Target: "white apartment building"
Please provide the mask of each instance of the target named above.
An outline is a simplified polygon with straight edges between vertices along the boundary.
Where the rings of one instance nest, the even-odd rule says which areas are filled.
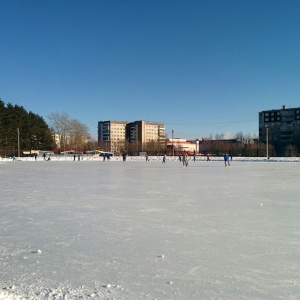
[[[106,146],[108,151],[115,152],[122,150],[126,145],[126,143],[132,143],[136,144],[138,150],[143,152],[143,146],[147,143],[152,141],[157,142],[163,144],[165,143],[165,128],[164,124],[151,122],[141,121],[128,122],[120,121],[98,121],[98,142]]]
[[[115,153],[119,152],[124,148],[124,144],[126,139],[126,128],[127,122],[121,121],[99,121],[98,124],[98,142],[104,146],[106,151],[110,151]]]
[[[165,142],[165,128],[164,124],[160,123],[149,122],[143,121],[134,121],[136,122],[128,123],[127,126],[127,133],[126,138],[131,142],[137,142],[137,141],[142,144],[142,145],[152,141],[163,143]]]

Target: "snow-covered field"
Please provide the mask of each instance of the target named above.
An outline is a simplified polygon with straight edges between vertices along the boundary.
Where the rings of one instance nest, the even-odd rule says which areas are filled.
[[[300,159],[241,159],[232,161],[232,167],[225,167],[222,158],[211,161],[190,161],[188,167],[184,167],[177,160],[169,157],[164,165],[160,158],[154,157],[147,163],[144,158],[128,158],[125,163],[120,157],[104,162],[98,158],[85,158],[81,161],[54,158],[50,161],[27,159],[14,162],[10,159],[0,159],[0,180],[1,184],[0,201],[0,299],[16,300],[55,299],[155,299],[159,300],[174,299],[300,299]]]

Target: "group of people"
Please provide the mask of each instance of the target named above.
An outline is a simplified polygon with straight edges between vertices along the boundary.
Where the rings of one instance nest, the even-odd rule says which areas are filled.
[[[183,166],[187,167],[188,166],[189,158],[188,153],[184,151],[184,153],[179,155],[178,158],[179,162],[183,162]],[[225,167],[227,166],[231,167],[230,160],[232,160],[232,156],[229,156],[226,152],[223,156],[225,165]],[[47,153],[43,153],[43,159],[48,161],[51,160],[50,155],[47,159],[46,154]],[[104,162],[107,158],[107,160],[111,160],[110,159],[109,155],[104,155],[103,158]],[[162,162],[162,163],[166,163],[166,155],[163,155]],[[126,153],[123,153],[123,161],[126,161]],[[145,157],[146,161],[149,161],[149,157],[147,153],[146,153]],[[207,156],[207,161],[210,161],[210,158],[208,153]],[[37,160],[37,154],[34,154],[35,160]],[[14,156],[12,157],[15,162],[16,158],[16,157]],[[78,160],[80,160],[80,156],[78,153]],[[74,155],[74,162],[76,159],[76,155]]]
[[[179,158],[180,163],[181,161],[183,162],[183,166],[188,166],[188,162],[189,158],[187,153],[185,152],[181,155],[180,153]],[[229,159],[229,155],[225,153],[223,157],[224,157],[224,160],[225,166],[231,166],[230,163],[230,158],[232,161],[232,155]],[[207,157],[207,161],[210,161],[210,157],[208,153],[206,156]],[[194,160],[195,162],[195,159]]]
[[[108,160],[109,162],[110,158],[109,154],[104,154],[103,157],[103,161]]]
[[[180,160],[178,161],[183,163],[183,166],[186,166],[187,168],[188,164],[189,157],[188,155],[185,151],[184,153],[179,155],[178,159]]]
[[[150,160],[149,157],[149,156],[146,152],[145,156],[146,162]],[[166,155],[164,155],[162,161],[162,163],[165,163],[166,161]]]
[[[179,161],[183,163],[183,166],[187,167],[188,165],[189,158],[188,154],[184,151],[184,153],[179,155],[178,158]],[[224,158],[225,167],[227,166],[231,166],[230,163],[230,159],[229,155],[225,153],[223,156]],[[166,161],[166,155],[164,155],[162,161],[162,163],[165,163]],[[149,157],[147,153],[146,153],[145,157],[146,161],[149,161]],[[208,162],[209,160],[210,162],[210,157],[208,153],[206,156]],[[194,157],[194,162],[195,160],[195,155]],[[231,159],[232,161],[232,157],[231,155]]]
[[[187,153],[184,153],[182,156],[182,158],[183,166],[187,167],[188,166],[188,162],[189,158]]]

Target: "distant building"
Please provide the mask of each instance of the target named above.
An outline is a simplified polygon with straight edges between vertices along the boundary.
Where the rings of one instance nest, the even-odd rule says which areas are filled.
[[[108,151],[115,152],[113,153],[121,152],[129,148],[129,144],[134,145],[136,151],[143,151],[146,144],[152,142],[157,143],[163,145],[165,144],[165,125],[161,123],[158,123],[143,121],[126,122],[122,121],[98,121],[98,142]]]
[[[54,142],[57,149],[64,149],[72,147],[74,148],[74,146],[72,145],[70,145],[72,141],[72,138],[68,135],[62,135],[55,132],[52,132],[52,138]]]
[[[177,138],[167,140],[167,154],[176,156],[185,152],[190,155],[209,155],[218,156],[223,155],[227,153],[232,156],[246,156],[244,155],[256,156],[258,149],[258,139],[242,139],[237,138],[227,139],[208,139],[206,138],[193,140],[189,140]]]
[[[300,149],[300,108],[288,108],[284,105],[281,109],[275,109],[264,111],[259,112],[259,140],[266,143],[268,137],[268,142],[273,146],[275,151],[278,156],[285,156],[287,149],[292,146],[298,148],[298,152]]]
[[[140,143],[141,147],[139,147],[142,152],[144,150],[143,145],[153,141],[164,145],[165,141],[165,128],[164,124],[151,122],[141,121],[134,121],[136,122],[129,123],[127,124],[126,129],[126,138],[129,142],[134,143]]]
[[[58,133],[54,132],[52,132],[52,138],[55,144],[55,145],[57,148],[61,148],[61,137]]]
[[[172,155],[174,154],[176,156],[185,152],[190,155],[196,154],[196,155],[200,154],[199,149],[199,140],[189,140],[177,138],[173,138],[175,139],[171,139],[167,140],[167,153],[168,155]]]
[[[119,121],[99,121],[98,124],[98,141],[103,149],[103,150],[113,152],[115,153],[123,150],[125,141],[126,139],[126,126],[129,122]]]

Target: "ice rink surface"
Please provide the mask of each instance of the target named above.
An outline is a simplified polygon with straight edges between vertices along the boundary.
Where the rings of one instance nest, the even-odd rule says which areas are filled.
[[[155,299],[159,300],[212,299],[300,299],[300,162],[244,161],[232,161],[232,167],[224,167],[223,161],[190,161],[187,168],[177,161],[168,161],[164,164],[159,160],[144,161],[74,161],[0,162],[1,203],[0,218],[0,299],[16,300],[57,299]]]

